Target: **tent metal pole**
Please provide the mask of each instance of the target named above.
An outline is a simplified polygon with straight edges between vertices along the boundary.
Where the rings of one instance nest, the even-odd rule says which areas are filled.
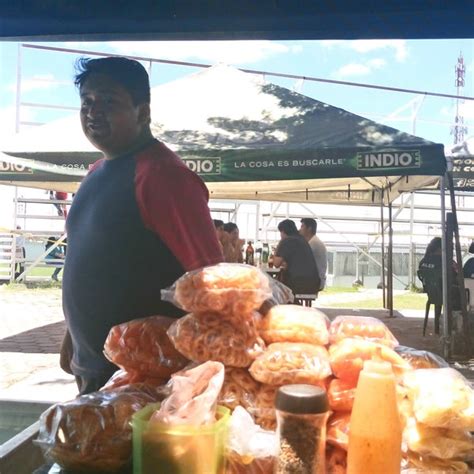
[[[384,191],[382,188],[381,209],[381,214],[380,218],[381,224],[381,263],[382,263],[381,267],[382,283],[383,302],[383,306],[386,310],[387,306],[386,290],[385,279],[385,234],[384,211]]]
[[[393,317],[393,237],[392,206],[391,201],[388,205],[389,223],[389,229],[388,256],[387,281],[388,297],[388,301],[389,317]]]
[[[411,202],[410,203],[410,227],[409,246],[410,244],[409,251],[409,273],[408,286],[412,289],[415,284],[415,271],[413,241],[414,219],[414,194],[412,191],[410,198]]]
[[[443,356],[447,359],[449,359],[451,350],[450,343],[450,339],[448,327],[448,286],[447,282],[448,278],[447,267],[448,269],[447,260],[446,223],[446,214],[445,191],[445,176],[442,176],[440,180],[440,191],[441,201],[440,205],[441,211],[441,221],[442,253],[442,291],[443,295],[442,330],[442,346]]]
[[[256,204],[256,219],[255,226],[256,224],[255,235],[255,243],[258,242],[260,237],[259,233],[260,215],[260,201],[257,201]]]

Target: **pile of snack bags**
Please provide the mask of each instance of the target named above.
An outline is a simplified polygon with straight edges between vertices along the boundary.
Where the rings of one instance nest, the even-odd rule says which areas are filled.
[[[104,354],[121,368],[100,392],[79,397],[73,401],[53,406],[42,416],[39,441],[47,456],[65,468],[114,471],[129,462],[132,450],[130,420],[132,414],[147,404],[165,399],[172,392],[172,375],[211,360],[223,364],[225,372],[217,403],[233,411],[227,454],[227,474],[270,474],[274,470],[276,421],[274,400],[278,386],[295,383],[318,385],[327,389],[331,412],[327,426],[327,473],[345,473],[351,412],[359,374],[366,360],[375,359],[390,362],[398,380],[399,405],[404,427],[404,468],[468,471],[468,461],[474,460],[474,441],[469,431],[474,431],[474,392],[465,379],[440,358],[430,353],[400,346],[388,328],[379,320],[367,317],[339,316],[331,322],[322,312],[316,309],[281,303],[291,302],[291,292],[255,267],[237,264],[220,264],[184,274],[170,289],[162,292],[162,297],[189,313],[179,320],[158,316],[134,320],[112,328],[105,343]]]

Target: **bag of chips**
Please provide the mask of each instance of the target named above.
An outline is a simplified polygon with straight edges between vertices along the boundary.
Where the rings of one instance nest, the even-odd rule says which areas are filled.
[[[340,448],[330,445],[326,445],[326,474],[346,474],[347,462],[347,452]]]
[[[188,272],[178,279],[173,286],[161,292],[162,299],[168,301],[189,312],[217,312],[239,321],[246,315],[250,315],[261,306],[264,301],[272,296],[272,292],[268,276],[254,266],[242,264],[221,263],[219,264]]]
[[[233,410],[239,405],[246,409],[255,407],[258,392],[260,388],[260,384],[251,377],[246,369],[227,367],[225,371],[224,383],[218,399],[218,404]]]
[[[252,364],[249,370],[253,378],[260,382],[271,385],[297,384],[299,383],[317,385],[332,374],[327,350],[323,347],[305,343],[275,343],[268,346],[264,353],[259,356]]]
[[[295,305],[279,305],[273,307],[260,321],[258,327],[259,334],[267,344],[278,342],[301,342],[319,345],[327,345],[329,341],[328,327],[329,321],[325,315],[317,309]]]
[[[330,343],[334,344],[346,338],[359,338],[379,343],[387,346],[393,348],[398,345],[398,341],[383,322],[375,318],[360,316],[337,316],[331,323],[329,331]]]
[[[334,379],[330,381],[327,393],[330,407],[334,411],[347,412],[351,411],[353,406],[356,390],[357,384],[353,382],[348,382],[338,379]]]
[[[165,383],[169,380],[161,378],[151,377],[146,374],[135,372],[132,371],[128,372],[123,369],[119,369],[121,370],[116,371],[113,375],[108,381],[100,390],[102,391],[107,390],[111,390],[128,385],[135,384],[143,384],[148,385],[152,387],[161,387],[167,384]]]
[[[407,370],[411,370],[409,364],[404,360],[392,349],[385,345],[362,339],[352,338],[343,339],[335,344],[331,345],[329,351],[331,367],[335,376],[349,383],[357,383],[359,375],[366,360],[379,360],[386,361],[392,364],[393,369],[396,375],[401,375]]]
[[[134,320],[114,326],[110,331],[104,345],[104,354],[113,363],[129,372],[145,374],[149,377],[168,379],[171,374],[184,368],[189,362],[174,347],[167,334],[169,327],[177,319],[161,316],[153,316]]]
[[[428,351],[413,349],[414,348],[399,345],[394,349],[404,360],[408,362],[413,369],[445,368],[450,366],[444,359],[439,356]]]
[[[183,356],[195,362],[201,363],[211,360],[222,362],[225,366],[234,367],[248,367],[259,353],[263,351],[264,343],[258,338],[253,324],[243,324],[236,326],[228,320],[223,320],[220,314],[212,313],[207,313],[206,318],[201,320],[190,314],[174,322],[168,331],[168,335],[176,348]]]
[[[349,439],[349,432],[351,413],[338,413],[340,414],[335,414],[330,417],[327,423],[327,442],[346,451],[347,451],[348,447]]]
[[[132,430],[130,423],[133,414],[141,409],[147,404],[157,402],[160,398],[157,393],[142,386],[127,386],[111,391],[104,391],[83,395],[71,401],[59,403],[54,405],[41,415],[40,420],[39,434],[36,442],[42,449],[46,458],[67,469],[89,472],[97,471],[106,472],[115,472],[129,463],[131,459],[132,449]]]

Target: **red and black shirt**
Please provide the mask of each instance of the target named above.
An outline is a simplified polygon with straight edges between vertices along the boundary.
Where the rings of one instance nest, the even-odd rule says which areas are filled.
[[[183,314],[172,305],[161,300],[160,290],[169,286],[186,271],[220,262],[223,258],[208,207],[208,191],[201,179],[186,166],[179,157],[159,141],[154,142],[136,154],[97,162],[83,181],[74,199],[67,221],[68,246],[63,279],[63,307],[67,324],[73,340],[74,352],[72,367],[75,375],[92,376],[110,372],[111,366],[103,355],[103,345],[111,327],[129,320],[157,314],[179,316]]]

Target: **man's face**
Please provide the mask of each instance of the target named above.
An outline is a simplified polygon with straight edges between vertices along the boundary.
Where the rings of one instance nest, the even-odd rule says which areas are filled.
[[[306,226],[305,224],[301,223],[301,225],[299,231],[300,235],[301,235],[306,238],[310,235],[310,231],[309,230]]]
[[[127,90],[108,76],[101,74],[91,74],[86,80],[80,89],[81,107],[80,114],[82,127],[85,135],[94,146],[103,152],[107,158],[112,158],[127,151],[136,144],[149,121],[149,108],[148,104],[135,105]]]

